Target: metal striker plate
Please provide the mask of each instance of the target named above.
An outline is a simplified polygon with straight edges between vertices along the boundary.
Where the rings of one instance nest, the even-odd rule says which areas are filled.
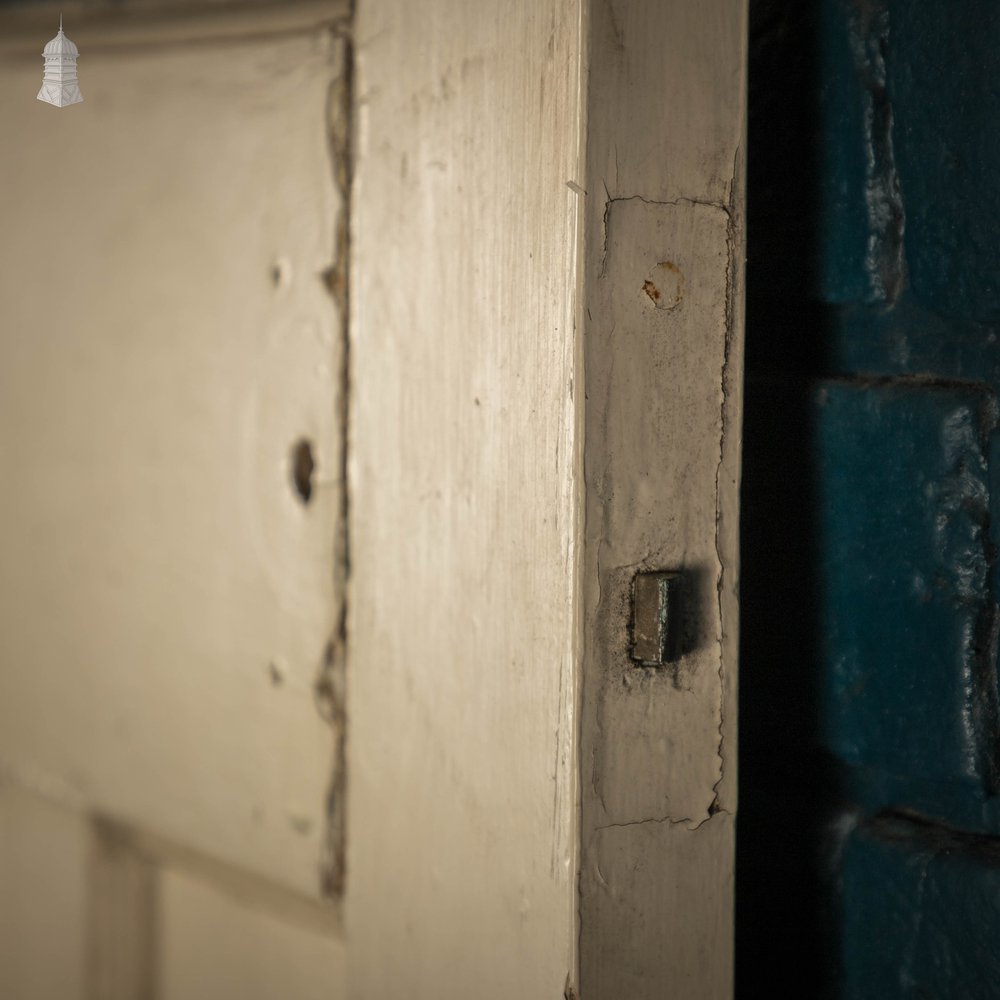
[[[640,572],[634,577],[633,584],[631,658],[642,666],[660,666],[680,659],[683,616],[683,575],[678,572]]]

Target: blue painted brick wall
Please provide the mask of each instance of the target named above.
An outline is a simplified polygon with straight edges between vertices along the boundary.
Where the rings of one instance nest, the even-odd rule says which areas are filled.
[[[1000,8],[995,0],[758,0],[752,1],[748,235],[748,350],[745,454],[741,700],[741,812],[737,866],[737,991],[853,998],[1000,997],[1000,739],[997,674],[1000,454],[996,430],[1000,361]]]

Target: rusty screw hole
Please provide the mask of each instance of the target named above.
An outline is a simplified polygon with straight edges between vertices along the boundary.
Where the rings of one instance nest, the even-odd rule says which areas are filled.
[[[315,463],[311,443],[308,439],[302,438],[293,446],[291,466],[293,485],[298,496],[304,505],[309,504],[313,491],[312,477],[315,469]]]

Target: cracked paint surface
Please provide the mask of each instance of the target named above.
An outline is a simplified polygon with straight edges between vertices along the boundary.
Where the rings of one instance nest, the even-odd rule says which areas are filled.
[[[615,900],[611,907],[640,908],[654,925],[663,925],[657,902],[635,891],[638,870],[646,868],[648,879],[663,878],[663,892],[678,876],[671,854],[690,852],[699,859],[729,850],[735,806],[733,781],[727,782],[727,658],[724,651],[735,601],[734,529],[734,442],[726,439],[734,403],[732,354],[741,265],[740,223],[735,204],[683,198],[660,202],[636,196],[607,200],[587,360],[588,396],[603,403],[588,410],[585,467],[601,471],[587,477],[587,543],[593,555],[594,585],[587,602],[587,621],[594,634],[595,658],[585,694],[583,750],[588,771],[583,808],[583,954],[587,954],[587,900]],[[631,582],[637,570],[682,571],[688,587],[682,657],[662,668],[635,667],[628,651]],[[684,293],[667,309],[651,308],[647,276],[666,261],[684,278]]]
[[[318,712],[331,727],[334,743],[330,776],[325,805],[325,831],[320,862],[320,891],[327,897],[342,897],[346,883],[347,720],[346,699],[348,636],[348,592],[350,569],[350,506],[349,459],[351,370],[349,320],[350,208],[353,64],[349,27],[346,23],[335,31],[344,46],[344,68],[328,89],[326,119],[331,170],[340,196],[334,260],[322,277],[335,304],[340,325],[339,364],[339,515],[334,546],[334,576],[337,583],[338,603],[335,628],[326,649],[313,687]]]
[[[590,1000],[661,998],[667,986],[678,996],[719,999],[731,996],[732,871],[736,801],[735,694],[743,292],[743,78],[718,67],[740,67],[746,51],[746,7],[736,0],[711,0],[700,6],[600,0],[591,9],[587,251],[584,353],[585,393],[584,672],[581,714],[581,995]],[[640,571],[680,571],[686,587],[681,659],[663,668],[636,667],[628,657],[632,577]]]
[[[608,204],[604,269],[614,321],[589,372],[590,391],[607,399],[601,412],[593,414],[605,452],[601,477],[589,485],[603,514],[600,536],[595,538],[601,596],[593,612],[609,674],[596,706],[599,737],[593,748],[593,782],[603,821],[627,824],[652,815],[697,828],[718,808],[717,789],[722,780],[721,565],[716,537],[718,478],[720,468],[726,358],[727,272],[730,265],[729,215],[725,206],[686,200],[663,204],[628,197]],[[685,572],[692,588],[685,655],[677,664],[660,670],[636,670],[627,654],[628,592],[636,569],[677,569]],[[689,280],[686,298],[670,313],[644,308],[642,286],[627,276],[646,274],[651,264],[672,259]],[[636,740],[642,745],[643,781],[630,777]],[[706,249],[692,252],[693,232],[708,236]]]

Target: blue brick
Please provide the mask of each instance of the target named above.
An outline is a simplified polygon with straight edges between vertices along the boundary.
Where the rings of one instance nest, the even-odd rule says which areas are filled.
[[[822,738],[843,763],[925,781],[958,781],[980,796],[991,775],[996,696],[991,628],[995,613],[989,584],[994,545],[990,536],[988,466],[984,448],[996,419],[992,394],[982,387],[906,382],[827,381],[815,394],[820,536],[820,651],[823,680]]]
[[[842,856],[840,904],[843,952],[851,958],[843,966],[840,996],[844,1000],[892,1000],[910,998],[993,1000],[1000,994],[1000,858],[995,843],[928,827],[902,819],[888,819],[862,826],[849,834]]]

